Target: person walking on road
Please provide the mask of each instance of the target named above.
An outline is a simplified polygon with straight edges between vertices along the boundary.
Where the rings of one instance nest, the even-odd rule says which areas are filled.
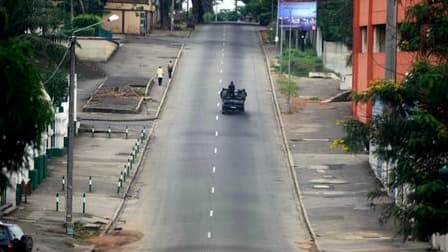
[[[158,80],[158,85],[161,86],[162,84],[162,82],[164,74],[163,68],[160,66],[159,66],[156,72],[156,73]]]
[[[170,80],[172,77],[173,68],[173,64],[172,60],[169,60],[169,62],[167,66],[168,76]]]

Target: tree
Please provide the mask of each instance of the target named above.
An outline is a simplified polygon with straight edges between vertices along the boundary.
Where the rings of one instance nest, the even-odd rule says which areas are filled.
[[[40,53],[52,56],[50,52],[37,50],[41,45],[52,45],[44,37],[46,31],[57,27],[56,16],[48,17],[48,13],[57,13],[48,1],[38,0],[20,0],[14,1],[0,0],[0,76],[1,80],[0,89],[0,106],[3,108],[0,113],[0,166],[3,170],[0,174],[0,188],[4,189],[9,185],[8,173],[16,171],[22,167],[26,167],[28,154],[27,149],[29,147],[38,149],[40,146],[42,133],[45,132],[53,117],[52,105],[42,83],[42,76],[37,66],[48,66],[50,57],[36,57]],[[42,32],[42,36],[38,37],[29,33],[39,28]],[[47,48],[54,48],[58,46],[48,46]]]
[[[448,181],[444,180],[440,173],[440,169],[448,163],[448,25],[448,4],[446,0],[424,0],[406,10],[406,18],[401,27],[402,35],[400,45],[402,50],[415,52],[416,60],[410,72],[402,82],[396,83],[390,80],[378,81],[371,84],[367,92],[354,94],[354,99],[358,102],[366,102],[371,99],[380,100],[385,104],[384,112],[366,124],[351,120],[343,123],[347,135],[334,143],[350,151],[358,152],[363,150],[369,142],[375,147],[374,153],[380,159],[390,164],[394,167],[391,171],[387,186],[393,191],[401,193],[401,199],[396,199],[396,203],[387,207],[384,212],[384,218],[395,217],[400,227],[399,231],[406,239],[410,236],[426,240],[435,232],[448,233]],[[380,197],[382,193],[372,193],[371,197]]]
[[[0,79],[2,80],[0,86],[0,106],[3,108],[0,113],[0,155],[0,167],[6,168],[7,172],[0,173],[0,188],[3,189],[9,184],[7,173],[8,172],[17,171],[25,162],[27,155],[26,146],[40,147],[41,133],[44,132],[51,121],[53,112],[51,104],[47,99],[38,72],[32,65],[23,53],[12,45],[0,45]]]
[[[352,32],[353,10],[353,5],[352,0],[323,0],[321,1],[317,1],[317,23],[321,30],[322,31],[323,39],[327,41],[343,42],[345,44],[350,48],[352,47]]]
[[[209,12],[212,13],[213,13],[213,5],[214,5],[216,1],[214,0],[192,0],[193,24],[194,23],[203,23],[204,21],[203,16],[204,18],[204,14]]]
[[[244,0],[246,1],[242,1],[246,4],[245,8],[245,12],[250,15],[255,17],[258,22],[262,25],[267,25],[272,22],[275,18],[277,13],[277,1],[267,0]]]

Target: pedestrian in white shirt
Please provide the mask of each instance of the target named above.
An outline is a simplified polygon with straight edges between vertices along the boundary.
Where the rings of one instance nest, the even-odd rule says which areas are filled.
[[[156,73],[158,80],[158,85],[161,86],[162,84],[162,82],[164,74],[163,68],[160,66],[159,66],[156,72]]]

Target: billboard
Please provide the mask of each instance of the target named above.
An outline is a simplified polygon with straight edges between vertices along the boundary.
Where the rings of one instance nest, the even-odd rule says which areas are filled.
[[[317,5],[315,0],[295,0],[297,1],[291,0],[293,1],[280,1],[279,14],[279,23],[282,27],[286,28],[290,27],[304,31],[316,30],[316,13]]]

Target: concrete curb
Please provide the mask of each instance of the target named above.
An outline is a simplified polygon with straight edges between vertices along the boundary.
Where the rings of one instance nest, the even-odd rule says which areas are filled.
[[[155,116],[155,118],[159,119],[161,109],[164,105],[165,103],[167,94],[169,89],[170,89],[171,83],[174,77],[176,70],[178,62],[182,54],[185,44],[186,43],[183,43],[176,57],[173,68],[173,75],[171,79],[169,79],[168,83],[163,95]]]
[[[321,251],[316,235],[311,225],[308,215],[307,211],[303,203],[302,195],[296,173],[294,169],[294,162],[288,142],[284,125],[278,101],[275,87],[273,79],[270,71],[271,67],[263,42],[263,40],[260,33],[257,31],[264,58],[267,72],[269,77],[269,81],[271,86],[272,92],[272,97],[274,104],[274,108],[277,120],[281,133],[283,146],[285,150],[288,159],[288,163],[289,169],[293,182],[300,209],[305,220],[306,225],[309,232],[313,241],[317,251]]]
[[[157,122],[155,122],[152,126],[145,141],[145,145],[143,149],[141,150],[136,167],[135,171],[130,182],[128,183],[124,192],[124,195],[118,207],[115,211],[109,222],[101,233],[101,235],[103,235],[109,233],[111,228],[115,225],[117,220],[121,213],[124,207],[128,193],[136,178],[136,174],[138,174],[144,155],[144,154],[147,149],[149,145],[150,139],[157,124]]]
[[[157,125],[157,121],[155,121],[152,126],[145,141],[145,145],[141,152],[137,163],[136,168],[131,180],[127,185],[124,196],[121,201],[119,206],[115,211],[109,222],[101,233],[102,236],[110,232],[110,229],[114,226],[124,207],[127,200],[127,196],[129,192],[131,187],[136,179],[137,175],[139,172],[144,156],[144,154],[148,148],[151,137]],[[169,80],[156,113],[155,119],[158,119],[161,111],[166,101],[168,90],[170,89],[171,83],[173,78],[171,79]],[[176,71],[177,64],[179,59],[182,54],[185,44],[183,43],[177,55],[173,68],[173,77]]]

